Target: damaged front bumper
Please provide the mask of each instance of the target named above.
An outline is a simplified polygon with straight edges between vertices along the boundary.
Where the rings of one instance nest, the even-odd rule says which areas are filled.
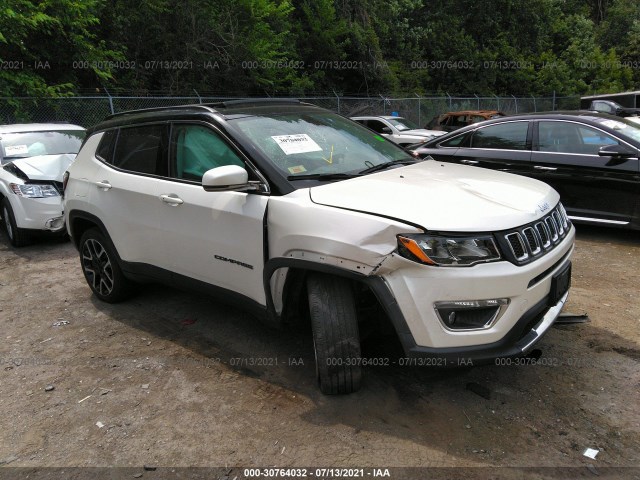
[[[381,269],[381,276],[369,277],[368,282],[393,323],[407,357],[429,357],[443,359],[442,365],[481,363],[497,358],[526,355],[549,329],[559,315],[567,299],[571,272],[571,259],[575,229],[556,249],[537,261],[523,266],[517,266],[505,261],[467,268],[446,269],[405,263],[403,268],[399,263],[407,260],[396,257]],[[447,325],[448,316],[452,313],[471,312],[466,319],[480,320],[476,326],[468,321],[462,325],[456,324],[455,314],[450,319],[454,325]]]

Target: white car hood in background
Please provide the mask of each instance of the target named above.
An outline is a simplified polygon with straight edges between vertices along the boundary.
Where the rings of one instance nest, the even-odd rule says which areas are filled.
[[[539,181],[525,177],[473,167],[428,160],[417,164],[311,188],[310,195],[312,201],[319,204],[374,214],[389,217],[421,226],[429,230],[460,232],[498,231],[513,228],[533,221],[547,214],[559,202],[559,194],[549,186]]]
[[[26,175],[31,180],[39,180],[62,181],[64,173],[75,158],[77,154],[60,154],[58,155],[45,155],[13,160],[11,162]]]
[[[442,131],[422,129],[414,129],[412,130],[405,130],[400,132],[400,134],[407,135],[412,135],[430,137],[435,137],[442,136],[448,132]]]

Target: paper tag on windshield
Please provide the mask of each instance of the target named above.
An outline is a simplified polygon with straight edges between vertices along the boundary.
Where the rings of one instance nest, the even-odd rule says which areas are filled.
[[[271,137],[280,147],[286,155],[322,151],[322,148],[306,134],[296,134],[294,135],[285,135],[273,136]]]
[[[21,155],[25,155],[29,154],[27,145],[16,145],[14,146],[5,146],[5,156],[9,157],[10,156]]]

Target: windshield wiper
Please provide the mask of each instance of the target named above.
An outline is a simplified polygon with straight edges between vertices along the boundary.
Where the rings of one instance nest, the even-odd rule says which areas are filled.
[[[287,180],[306,180],[310,179],[317,180],[323,180],[346,179],[356,177],[360,175],[359,173],[315,173],[317,174],[294,175],[287,176]]]
[[[395,165],[407,165],[415,163],[422,161],[421,159],[408,159],[404,160],[395,160],[372,166],[359,172],[359,174],[367,174],[383,170]]]

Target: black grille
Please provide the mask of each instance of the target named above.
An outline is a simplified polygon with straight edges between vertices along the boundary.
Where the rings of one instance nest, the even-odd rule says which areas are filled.
[[[498,237],[498,241],[502,245],[508,259],[514,263],[519,264],[525,264],[547,253],[555,248],[566,236],[570,230],[570,222],[567,218],[562,206],[559,205],[547,215],[541,219],[513,230],[502,232]]]
[[[522,241],[519,233],[514,233],[506,236],[512,251],[517,259],[521,259],[526,257],[526,252],[525,247]]]

